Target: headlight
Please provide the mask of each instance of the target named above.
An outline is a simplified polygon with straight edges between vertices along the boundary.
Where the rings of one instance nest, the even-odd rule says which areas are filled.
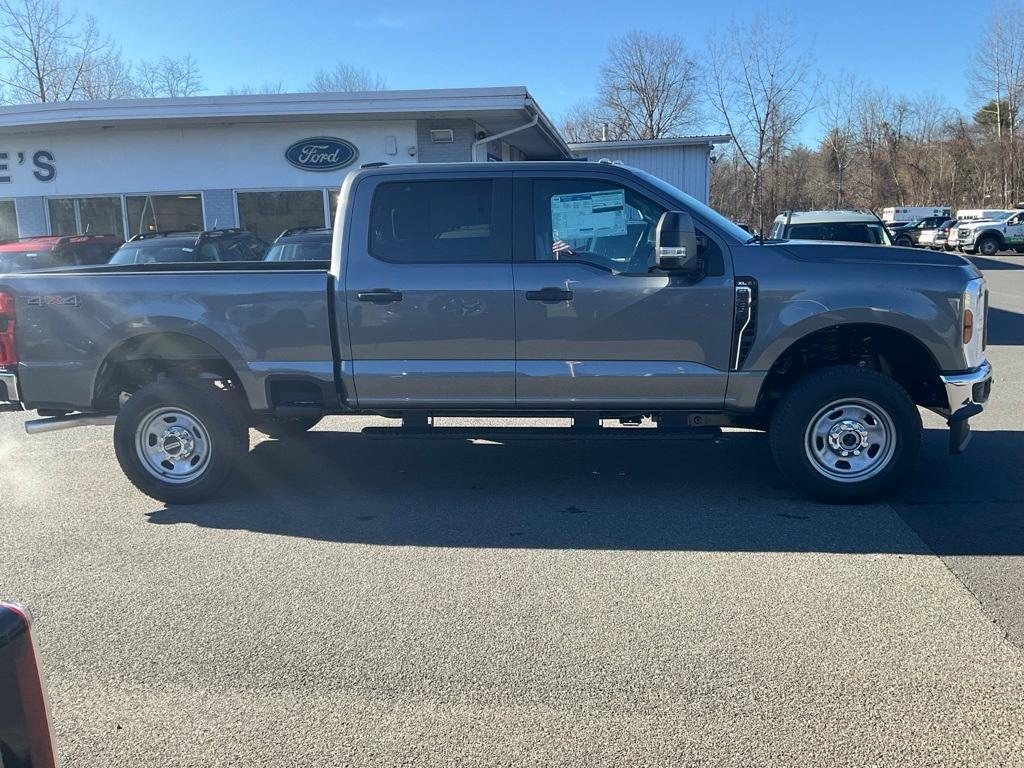
[[[988,294],[984,278],[978,278],[968,282],[965,288],[962,299],[962,337],[967,363],[970,368],[978,367],[985,358],[986,336],[986,329]]]

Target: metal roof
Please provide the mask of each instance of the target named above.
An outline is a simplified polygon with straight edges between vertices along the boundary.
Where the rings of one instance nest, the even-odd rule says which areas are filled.
[[[265,123],[301,120],[311,122],[345,119],[373,120],[382,119],[474,119],[490,136],[528,122],[537,114],[539,124],[516,138],[531,141],[534,154],[554,158],[568,158],[572,156],[568,145],[524,86],[484,88],[403,90],[332,93],[303,93],[201,96],[170,98],[56,102],[0,107],[0,134],[29,133],[39,130],[80,130],[84,127],[100,128]]]
[[[729,135],[692,135],[686,136],[640,140],[619,140],[584,142],[569,143],[569,147],[575,152],[599,149],[623,149],[685,146],[705,144],[709,145],[730,143],[733,138]]]

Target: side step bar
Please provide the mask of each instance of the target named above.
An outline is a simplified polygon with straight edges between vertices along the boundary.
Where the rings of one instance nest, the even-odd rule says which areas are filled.
[[[101,414],[76,414],[72,415],[50,418],[35,419],[24,422],[24,427],[27,434],[32,435],[86,426],[113,426],[116,419],[116,414],[105,415]]]
[[[364,427],[360,433],[373,438],[478,439],[501,441],[521,439],[600,440],[708,440],[722,436],[722,430],[717,427],[687,428],[637,428],[623,427],[586,429],[566,427],[425,427],[412,429],[400,427]]]

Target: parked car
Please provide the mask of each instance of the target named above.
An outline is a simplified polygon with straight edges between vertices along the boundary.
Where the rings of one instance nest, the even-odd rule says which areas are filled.
[[[1002,213],[990,219],[981,219],[963,223],[958,226],[958,249],[969,254],[979,253],[985,256],[992,256],[1003,250],[1013,250],[1019,253],[1024,252],[1024,211],[1014,210]]]
[[[317,261],[330,262],[332,235],[332,229],[318,227],[303,227],[284,230],[270,247],[265,257],[266,261]]]
[[[949,220],[948,216],[940,215],[928,217],[898,225],[889,226],[889,231],[895,244],[899,246],[912,247],[922,244],[920,239],[925,235],[928,243],[933,239],[935,230],[944,223]]]
[[[0,244],[0,274],[58,267],[106,263],[123,242],[120,237],[113,235],[76,235],[72,236],[38,236],[22,238]]]
[[[432,426],[431,416],[573,417],[572,435],[591,438],[623,433],[600,428],[605,419],[632,424],[647,416],[659,427],[630,434],[671,437],[728,426],[767,430],[772,454],[784,477],[815,497],[852,502],[879,496],[906,475],[914,463],[923,432],[918,405],[946,417],[954,454],[967,445],[970,418],[983,410],[992,382],[985,346],[986,282],[977,267],[954,255],[872,245],[755,238],[710,208],[650,174],[620,165],[580,162],[510,162],[506,163],[398,165],[360,169],[347,177],[339,195],[341,221],[328,269],[318,262],[215,264],[204,270],[101,265],[63,273],[0,276],[0,397],[8,410],[37,409],[41,418],[26,421],[28,433],[94,424],[114,424],[114,449],[124,473],[144,493],[168,503],[197,502],[213,495],[246,457],[249,425],[276,423],[278,436],[299,435],[328,414],[401,416],[403,428],[424,436],[508,436],[501,428]]]
[[[892,241],[885,226],[873,213],[856,210],[831,210],[798,212],[788,211],[781,214],[774,220],[770,235],[771,239],[792,239],[863,243],[882,245],[891,245]]]
[[[248,231],[241,229],[218,229],[203,231],[162,231],[142,233],[134,236],[116,251],[108,263],[116,265],[159,264],[190,262],[221,262],[260,261],[265,257],[268,247],[266,243]]]
[[[953,236],[955,243],[955,236],[958,220],[953,219],[945,222],[937,228],[931,242],[931,247],[936,250],[951,250],[955,249],[955,244],[950,246],[950,237]]]
[[[24,607],[15,603],[0,601],[0,766],[7,768],[55,768],[56,757],[45,692],[38,660],[38,652],[33,634],[31,613]]]

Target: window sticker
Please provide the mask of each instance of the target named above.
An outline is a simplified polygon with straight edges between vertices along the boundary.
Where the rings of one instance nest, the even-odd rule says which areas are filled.
[[[627,231],[625,211],[625,193],[622,189],[596,192],[553,195],[551,199],[551,212],[554,240],[567,240],[625,235]]]

